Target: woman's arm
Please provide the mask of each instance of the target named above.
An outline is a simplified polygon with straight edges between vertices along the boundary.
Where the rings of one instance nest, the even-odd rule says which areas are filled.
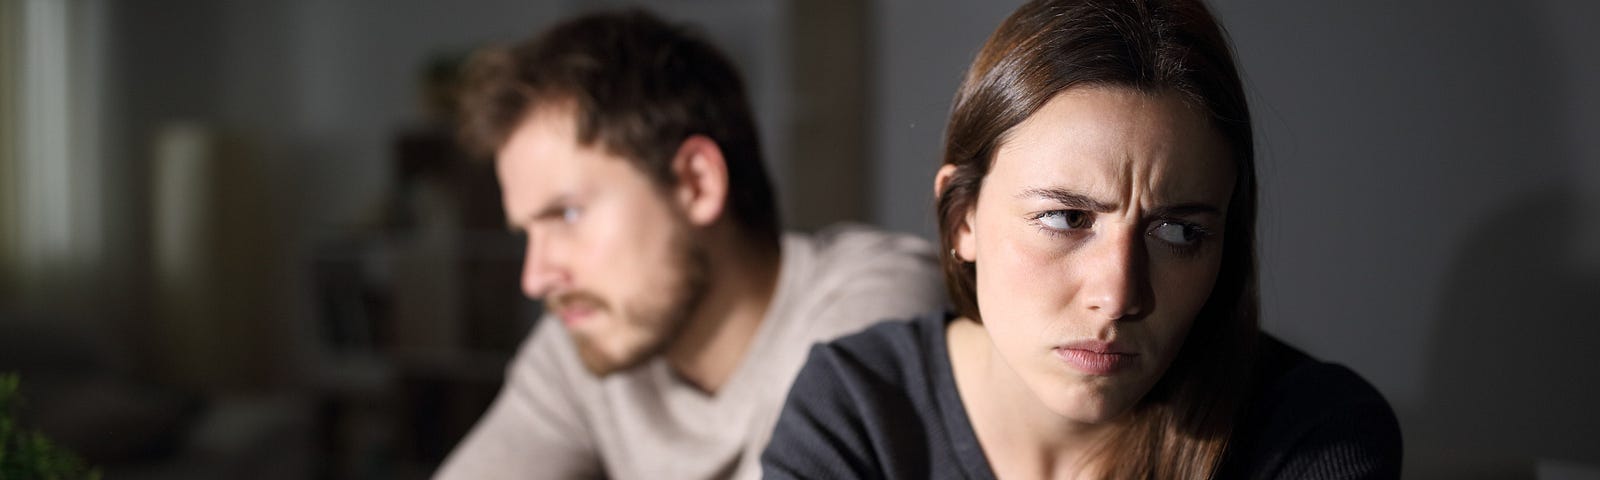
[[[1391,408],[1378,391],[1345,366],[1316,362],[1296,369],[1284,377],[1267,397],[1256,417],[1259,431],[1240,454],[1241,467],[1251,473],[1234,476],[1263,479],[1394,479],[1400,477],[1403,446],[1398,421]]]

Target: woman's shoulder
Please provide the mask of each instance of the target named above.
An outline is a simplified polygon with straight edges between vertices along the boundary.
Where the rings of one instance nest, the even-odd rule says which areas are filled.
[[[1229,467],[1245,469],[1239,476],[1255,478],[1397,478],[1399,474],[1402,444],[1398,421],[1392,409],[1380,392],[1353,370],[1341,365],[1320,361],[1270,335],[1262,334],[1258,347],[1255,389],[1237,428]]]
[[[1388,405],[1380,392],[1357,373],[1343,365],[1321,361],[1270,335],[1263,333],[1258,341],[1255,396],[1258,401],[1274,403],[1282,407],[1295,408],[1335,407],[1369,403]]]
[[[872,383],[882,386],[906,387],[925,383],[924,375],[935,345],[943,346],[944,326],[948,320],[947,315],[942,313],[930,313],[915,318],[882,321],[856,333],[843,336],[814,346],[806,362],[809,367],[824,367],[833,374],[857,380],[871,379]]]
[[[943,352],[943,329],[949,318],[944,314],[930,314],[914,319],[881,322],[860,332],[814,346],[792,386],[774,430],[772,440],[761,457],[766,478],[936,478],[935,472],[953,471],[953,455],[940,439],[945,438],[937,397],[944,381],[935,379],[941,372],[937,359]]]

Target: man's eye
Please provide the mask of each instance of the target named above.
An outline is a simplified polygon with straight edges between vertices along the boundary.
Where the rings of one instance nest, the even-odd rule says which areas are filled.
[[[1150,231],[1149,234],[1167,243],[1177,246],[1187,246],[1199,243],[1207,233],[1204,229],[1196,225],[1174,222],[1162,222]]]
[[[1048,228],[1059,230],[1084,229],[1092,225],[1092,218],[1089,213],[1081,210],[1056,210],[1042,213],[1035,218],[1042,225]]]

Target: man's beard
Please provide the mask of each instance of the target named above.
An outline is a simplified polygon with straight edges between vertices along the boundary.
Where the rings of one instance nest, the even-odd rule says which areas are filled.
[[[665,352],[689,322],[690,318],[703,301],[708,289],[710,268],[708,255],[704,248],[689,241],[686,233],[675,236],[673,249],[675,253],[669,269],[677,274],[665,286],[665,302],[621,305],[620,309],[606,309],[613,317],[606,320],[619,322],[620,327],[582,334],[570,331],[582,363],[589,372],[598,377],[633,368]],[[605,340],[594,336],[631,334],[640,336],[639,340],[622,345],[621,351],[607,351]],[[600,307],[605,307],[598,297],[582,292],[569,294],[577,301],[593,301]]]

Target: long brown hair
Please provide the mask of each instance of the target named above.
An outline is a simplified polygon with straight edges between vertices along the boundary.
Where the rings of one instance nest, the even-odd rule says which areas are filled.
[[[1116,86],[1149,93],[1173,92],[1207,113],[1213,126],[1230,147],[1237,175],[1226,219],[1222,263],[1213,291],[1195,320],[1178,356],[1163,377],[1120,423],[1117,432],[1099,451],[1097,467],[1110,478],[1206,478],[1221,464],[1234,419],[1247,388],[1256,335],[1259,306],[1254,241],[1257,200],[1253,142],[1248,108],[1228,40],[1208,8],[1198,0],[1035,0],[1019,8],[991,35],[972,64],[956,96],[946,133],[943,163],[955,167],[937,198],[937,213],[944,252],[953,249],[957,231],[976,202],[983,180],[1008,132],[1065,89],[1087,86]],[[975,287],[975,265],[943,255],[945,280],[958,314],[982,322]]]

